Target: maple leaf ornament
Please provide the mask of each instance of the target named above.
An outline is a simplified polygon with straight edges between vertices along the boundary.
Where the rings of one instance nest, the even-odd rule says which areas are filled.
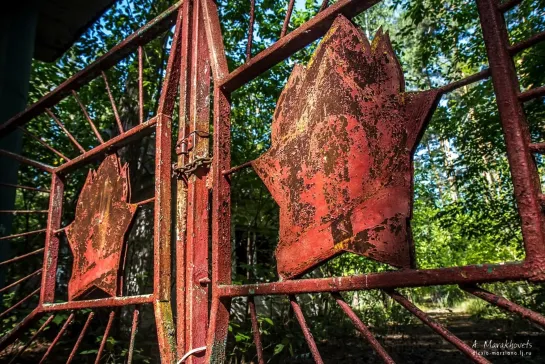
[[[67,227],[66,232],[69,244],[73,254],[73,262],[72,275],[68,285],[69,300],[73,300],[87,292],[92,288],[98,288],[111,296],[117,296],[117,280],[121,256],[124,244],[124,238],[136,211],[137,205],[128,203],[130,199],[130,190],[128,170],[128,164],[122,166],[117,156],[114,154],[109,156],[102,162],[97,171],[90,170],[85,183],[79,197],[76,209],[75,220]]]
[[[338,16],[314,53],[307,67],[296,65],[278,101],[272,127],[272,147],[252,163],[254,168],[280,207],[280,240],[275,253],[279,275],[285,279],[299,276],[343,251],[356,253],[396,267],[411,267],[413,260],[413,246],[409,223],[412,214],[413,174],[412,154],[437,103],[438,91],[404,92],[404,80],[401,67],[392,49],[388,35],[379,30],[371,45],[363,33],[343,16]]]

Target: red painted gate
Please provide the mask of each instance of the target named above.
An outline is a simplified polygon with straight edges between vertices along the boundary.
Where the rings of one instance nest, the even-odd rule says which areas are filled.
[[[112,308],[97,355],[98,363],[116,316],[115,307],[134,307],[128,362],[132,359],[140,306],[153,306],[161,362],[224,362],[231,300],[240,296],[248,297],[258,361],[265,363],[253,297],[263,295],[286,295],[316,363],[323,362],[296,297],[304,293],[329,293],[383,360],[394,361],[340,295],[341,291],[382,290],[476,363],[488,361],[397,292],[396,288],[454,284],[482,299],[545,327],[545,317],[476,286],[480,283],[515,281],[542,282],[545,278],[545,230],[542,195],[533,154],[545,152],[545,143],[531,144],[522,104],[545,94],[544,86],[521,93],[512,59],[513,55],[545,39],[545,32],[517,44],[509,44],[503,13],[522,1],[477,0],[490,68],[439,89],[422,92],[405,92],[402,71],[386,35],[378,33],[372,44],[347,20],[374,5],[379,0],[341,0],[329,6],[326,0],[316,16],[288,34],[287,30],[295,0],[290,1],[280,40],[252,58],[251,53],[254,7],[252,2],[247,62],[232,71],[228,70],[216,3],[212,0],[182,0],[33,105],[0,127],[1,138],[48,115],[81,154],[71,160],[37,136],[40,143],[64,161],[54,167],[5,150],[0,153],[51,176],[49,203],[46,227],[0,238],[5,241],[44,233],[45,246],[4,261],[0,265],[23,264],[29,257],[43,255],[43,268],[5,287],[3,291],[41,274],[41,286],[3,313],[0,318],[40,294],[37,307],[0,341],[1,351],[10,345],[45,315],[48,319],[13,357],[15,361],[62,310],[72,312],[42,358],[44,362],[77,313],[90,312],[67,360],[73,360],[98,308]],[[412,154],[441,95],[488,77],[492,80],[502,123],[526,253],[525,262],[433,269],[415,269],[410,224],[412,209]],[[247,166],[254,168],[280,206],[280,240],[276,255],[281,282],[237,286],[231,283],[230,177]],[[231,167],[230,94],[324,35],[308,68],[296,66],[279,100],[272,127],[272,147],[262,157],[239,166]],[[129,296],[122,291],[126,250],[126,235],[139,208],[153,203],[153,293]],[[145,121],[142,47],[175,24],[174,37],[156,111]],[[139,124],[125,130],[105,72],[133,53],[139,60]],[[117,151],[154,133],[154,197],[139,201],[131,200],[130,172]],[[345,250],[402,268],[396,271],[343,277],[300,279],[302,274]],[[113,109],[118,133],[106,141],[94,121],[97,111],[89,111],[76,92],[96,78],[102,78]],[[96,139],[97,145],[87,151],[52,111],[66,98],[75,98]],[[74,261],[68,287],[68,299],[60,303],[56,293],[61,236],[66,236]],[[64,188],[73,172],[89,173],[79,196],[72,222],[63,227]],[[98,288],[103,297],[91,299],[85,296]],[[177,143],[173,143],[173,125],[179,125]],[[313,95],[310,101],[299,98],[301,92]],[[2,186],[6,188],[33,189],[28,186]],[[174,120],[176,101],[180,108]]]

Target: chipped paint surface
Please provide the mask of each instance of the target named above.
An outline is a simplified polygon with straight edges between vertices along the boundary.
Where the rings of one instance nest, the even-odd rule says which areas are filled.
[[[353,252],[398,267],[411,267],[412,244],[409,226],[412,208],[413,180],[412,153],[436,103],[438,91],[416,92],[404,92],[404,80],[400,65],[392,49],[388,35],[379,30],[371,45],[362,32],[343,16],[339,16],[316,50],[307,68],[296,66],[278,101],[272,128],[272,148],[253,163],[255,170],[263,180],[280,207],[280,241],[276,252],[279,274],[284,278],[296,277],[343,251]]]
[[[128,203],[130,196],[128,164],[122,166],[117,156],[113,154],[105,158],[97,171],[90,171],[78,200],[75,219],[66,229],[67,238],[74,257],[72,275],[68,285],[69,299],[72,300],[87,292],[92,288],[99,288],[112,297],[117,294],[117,281],[121,255],[124,244],[124,238],[135,213],[137,205]]]

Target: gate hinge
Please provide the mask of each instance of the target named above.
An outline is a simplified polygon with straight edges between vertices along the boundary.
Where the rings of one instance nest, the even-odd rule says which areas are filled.
[[[209,167],[212,162],[212,158],[206,157],[200,157],[185,165],[180,167],[175,163],[172,165],[173,171],[173,176],[179,179],[183,179],[187,181],[191,175],[201,168],[209,169]]]

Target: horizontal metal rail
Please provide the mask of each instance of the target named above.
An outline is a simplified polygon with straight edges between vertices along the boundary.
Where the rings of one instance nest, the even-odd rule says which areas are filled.
[[[539,270],[535,272],[530,265],[522,263],[490,264],[476,265],[448,268],[426,269],[408,269],[370,274],[341,277],[306,279],[291,280],[269,283],[238,285],[219,285],[217,294],[221,297],[253,296],[264,295],[285,295],[305,293],[332,292],[409,287],[416,287],[451,284],[461,284],[524,280],[530,278],[535,274],[539,274]]]
[[[49,312],[67,310],[72,310],[88,308],[109,307],[125,306],[128,305],[153,303],[154,296],[151,293],[146,295],[104,298],[105,299],[88,300],[74,301],[59,303],[51,303],[43,304],[40,309],[41,312]]]

